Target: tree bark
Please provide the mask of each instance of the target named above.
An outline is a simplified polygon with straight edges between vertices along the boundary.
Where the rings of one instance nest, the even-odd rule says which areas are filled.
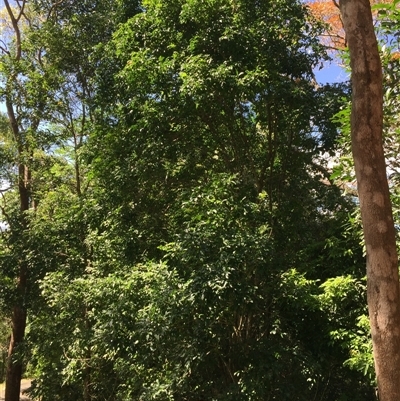
[[[27,312],[26,311],[25,300],[27,289],[27,266],[25,261],[21,258],[18,268],[17,285],[17,300],[13,307],[12,311],[11,320],[12,330],[9,347],[6,370],[6,380],[5,401],[19,401],[20,395],[21,380],[23,372],[23,366],[22,355],[19,353],[23,344],[25,333]],[[6,81],[6,96],[5,100],[8,118],[13,135],[17,146],[18,154],[18,187],[22,225],[22,229],[26,231],[27,227],[25,212],[29,210],[31,198],[30,183],[30,173],[29,168],[23,161],[23,154],[27,149],[21,134],[19,123],[15,113],[11,93],[12,83],[16,77],[12,72]],[[9,0],[4,0],[4,4],[13,29],[15,45],[15,54],[8,53],[14,63],[18,63],[21,59],[22,55],[22,38],[19,23],[24,11],[27,0],[23,0],[18,3],[18,9],[14,9],[10,4]]]
[[[383,103],[382,70],[369,0],[340,0],[340,8],[349,47],[352,76],[352,106],[351,121],[352,149],[356,174],[367,258],[367,296],[376,373],[378,382],[379,401],[400,401],[400,293],[396,244],[396,235],[393,220],[382,140],[383,118]]]
[[[23,367],[22,355],[19,353],[24,340],[27,314],[25,304],[25,299],[27,288],[27,267],[24,260],[20,260],[17,282],[17,300],[13,307],[11,318],[12,331],[9,345],[6,372],[6,380],[5,401],[19,401],[20,397],[20,390]],[[18,190],[19,194],[21,218],[23,226],[23,230],[26,230],[25,212],[29,210],[30,206],[30,190],[29,167],[19,161],[18,170]],[[18,144],[18,154],[20,159],[22,159],[23,148],[21,142],[19,127],[13,111],[13,107],[11,101],[7,98],[6,103],[10,125]]]
[[[12,332],[9,347],[8,358],[6,372],[6,378],[5,401],[19,401],[20,397],[21,384],[21,380],[23,372],[23,365],[20,354],[18,355],[19,348],[22,345],[24,337],[26,322],[26,312],[24,308],[18,305],[13,307],[12,322]]]

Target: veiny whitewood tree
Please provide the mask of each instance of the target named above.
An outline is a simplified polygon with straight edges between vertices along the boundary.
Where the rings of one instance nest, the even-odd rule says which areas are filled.
[[[349,48],[352,77],[352,102],[351,125],[352,148],[360,202],[362,222],[367,255],[367,278],[368,286],[367,293],[375,366],[378,383],[379,401],[400,401],[400,293],[398,269],[398,258],[396,248],[396,237],[392,213],[382,140],[383,110],[382,68],[379,55],[376,36],[374,31],[371,8],[369,0],[340,0],[340,9]]]

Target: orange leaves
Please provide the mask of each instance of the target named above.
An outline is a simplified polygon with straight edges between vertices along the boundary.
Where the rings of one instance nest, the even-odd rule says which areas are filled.
[[[326,24],[326,30],[324,34],[321,38],[322,42],[327,46],[334,49],[341,49],[345,47],[345,36],[342,21],[340,15],[339,7],[337,2],[333,0],[309,0],[308,4],[314,17]]]
[[[321,40],[327,47],[333,50],[338,50],[346,48],[346,40],[339,9],[339,0],[309,0],[306,2],[315,18],[320,21],[324,22],[326,25],[326,32],[322,35]],[[391,3],[391,0],[371,0],[371,5],[379,3]]]

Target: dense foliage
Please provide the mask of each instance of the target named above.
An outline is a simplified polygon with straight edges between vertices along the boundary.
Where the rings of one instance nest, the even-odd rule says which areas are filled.
[[[312,72],[327,56],[318,38],[324,28],[300,1],[278,0],[259,2],[244,0],[178,0],[53,2],[37,0],[27,7],[23,38],[26,48],[20,86],[14,89],[17,113],[26,110],[21,119],[41,110],[39,124],[26,130],[32,139],[26,155],[31,170],[30,185],[35,203],[23,216],[26,224],[21,228],[15,168],[18,164],[15,144],[3,116],[1,122],[1,207],[6,227],[0,235],[1,307],[6,322],[15,301],[16,266],[21,259],[29,265],[29,285],[23,301],[28,313],[26,341],[18,356],[25,358],[27,373],[34,378],[30,397],[44,401],[111,400],[233,400],[321,400],[374,400],[374,378],[365,303],[364,259],[355,202],[345,183],[351,173],[344,161],[332,174],[330,163],[335,154],[346,151],[346,141],[337,142],[339,131],[344,139],[347,114],[343,108],[349,97],[348,85],[317,85]],[[8,82],[7,53],[0,62],[2,81]]]

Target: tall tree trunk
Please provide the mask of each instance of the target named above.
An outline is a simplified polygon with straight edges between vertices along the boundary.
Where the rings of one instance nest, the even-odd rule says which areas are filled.
[[[12,330],[8,353],[6,372],[6,380],[5,401],[19,401],[20,397],[20,392],[21,380],[23,372],[23,365],[22,356],[19,352],[23,343],[24,339],[26,324],[26,314],[25,299],[27,287],[27,267],[25,262],[21,257],[17,280],[17,299],[13,307],[11,319]],[[30,174],[28,166],[21,163],[18,166],[18,187],[22,225],[25,231],[27,226],[25,212],[29,210],[30,206]],[[9,98],[7,96],[6,104],[10,125],[17,144],[19,158],[22,160],[23,153],[23,149],[20,132],[13,106]]]
[[[12,331],[8,353],[6,372],[6,382],[5,401],[19,401],[20,397],[20,390],[23,367],[22,355],[20,353],[24,339],[26,324],[26,311],[25,300],[27,288],[27,268],[26,263],[21,256],[17,280],[17,299],[13,307],[11,319]],[[27,165],[23,161],[23,154],[27,149],[21,134],[19,123],[14,111],[13,101],[11,96],[12,90],[12,84],[16,77],[16,73],[11,73],[6,82],[6,96],[5,100],[8,118],[10,125],[18,151],[18,187],[22,225],[22,229],[26,231],[27,227],[25,212],[29,210],[31,198],[30,183],[30,171]],[[22,37],[20,27],[20,21],[23,16],[27,0],[22,0],[18,2],[18,7],[13,7],[9,0],[4,0],[4,4],[10,21],[12,26],[15,48],[15,54],[9,53],[10,61],[16,64],[20,62],[22,55]]]
[[[395,229],[393,220],[382,140],[383,110],[382,70],[369,0],[340,0],[340,9],[349,47],[352,76],[352,110],[351,117],[352,149],[357,180],[367,258],[367,293],[375,366],[380,401],[400,401],[400,293]]]
[[[19,401],[20,395],[21,380],[23,372],[23,363],[21,349],[24,340],[27,314],[25,304],[25,299],[27,287],[27,267],[25,261],[21,259],[20,262],[17,283],[17,299],[13,307],[11,319],[12,330],[9,347],[8,354],[6,372],[6,380],[5,401]],[[26,180],[27,166],[19,165],[19,184],[20,206],[24,228],[24,230],[26,226],[24,214],[29,208],[29,184]]]
[[[27,287],[27,268],[24,260],[20,260],[17,282],[17,299],[13,307],[11,319],[12,331],[9,345],[6,369],[6,378],[5,401],[19,401],[20,397],[21,381],[23,373],[23,355],[21,354],[24,340],[27,314],[25,304],[25,299]],[[29,190],[27,186],[26,177],[27,167],[20,165],[19,168],[19,188],[21,216],[25,228],[25,221],[24,214],[29,208]]]

